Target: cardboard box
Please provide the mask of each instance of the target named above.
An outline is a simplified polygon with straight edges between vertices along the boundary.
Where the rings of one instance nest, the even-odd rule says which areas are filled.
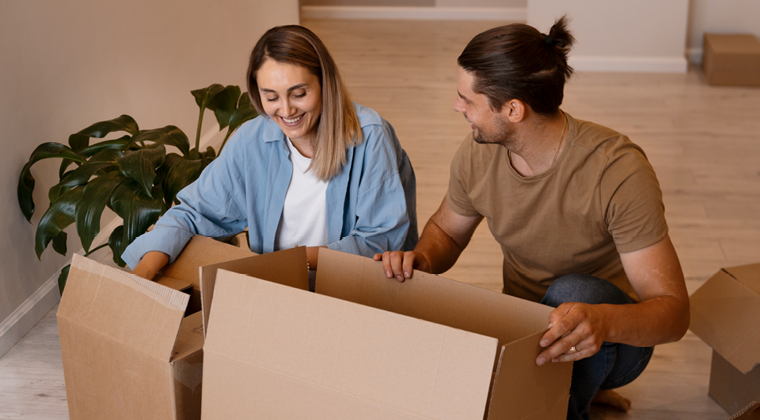
[[[204,315],[207,321],[202,412],[204,420],[246,418],[286,419],[299,418],[324,419],[474,419],[565,419],[573,364],[560,363],[537,367],[534,361],[541,349],[538,345],[552,308],[421,272],[403,284],[385,278],[381,264],[370,259],[321,249],[315,294],[244,276],[246,269],[236,268],[238,274],[223,270],[226,265],[261,262],[263,256],[216,265],[217,275],[210,272],[201,275]],[[305,254],[277,262],[278,267],[305,266]],[[277,283],[296,284],[282,274]],[[213,301],[204,295],[213,290]]]
[[[196,235],[173,265],[167,267],[159,283],[139,278],[119,269],[107,266],[77,255],[73,259],[67,283],[57,315],[70,419],[200,419],[202,368],[202,313],[198,312],[185,317],[186,309],[193,297],[167,286],[182,288],[199,284],[199,266],[253,254],[241,249]],[[200,294],[195,290],[198,301],[196,306],[200,309]]]
[[[739,86],[760,86],[760,41],[752,34],[719,34],[705,33],[703,40],[703,54],[702,67],[710,85]]]
[[[753,402],[730,418],[730,420],[760,420],[760,405],[757,401],[753,401]]]
[[[713,348],[713,356],[708,394],[730,414],[735,413],[752,402],[760,400],[760,309],[760,263],[742,266],[725,268],[717,273],[691,295],[691,330],[704,341]]]

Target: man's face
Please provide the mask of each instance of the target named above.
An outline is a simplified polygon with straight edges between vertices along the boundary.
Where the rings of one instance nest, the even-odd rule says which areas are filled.
[[[459,72],[457,90],[458,95],[454,104],[454,110],[463,114],[465,118],[471,125],[474,140],[481,144],[494,143],[503,145],[507,148],[513,142],[514,129],[509,125],[509,121],[504,118],[501,112],[496,112],[490,107],[488,99],[485,95],[473,92],[473,87],[475,80],[474,76],[460,67]]]

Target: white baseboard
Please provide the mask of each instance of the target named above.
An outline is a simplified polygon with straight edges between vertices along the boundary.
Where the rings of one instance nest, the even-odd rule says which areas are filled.
[[[39,288],[7,318],[0,323],[0,358],[40,321],[60,300],[60,294],[58,288],[58,278],[61,268]],[[112,231],[122,223],[121,219],[117,217],[103,228],[93,241],[92,249],[107,242]],[[216,124],[201,137],[199,146],[201,150],[205,149],[219,131],[219,126]],[[84,255],[84,250],[80,248],[75,253]]]
[[[49,279],[7,318],[0,325],[0,358],[7,352],[53,308],[60,300],[60,295],[58,289],[58,280],[59,270]]]
[[[703,49],[701,48],[686,48],[686,56],[689,62],[690,63],[696,65],[702,65]]]
[[[569,58],[569,64],[577,71],[616,72],[640,72],[663,73],[684,73],[687,71],[688,63],[685,57],[615,57],[593,56],[571,56]]]
[[[483,8],[451,7],[420,7],[348,6],[301,6],[301,18],[324,19],[368,19],[425,20],[477,20],[500,21],[519,21],[523,22],[527,20],[527,8]]]

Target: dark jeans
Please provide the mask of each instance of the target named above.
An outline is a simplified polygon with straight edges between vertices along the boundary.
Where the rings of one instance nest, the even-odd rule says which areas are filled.
[[[574,362],[567,419],[572,420],[588,420],[591,401],[599,389],[612,389],[628,384],[640,375],[650,360],[654,347],[635,347],[623,344],[604,342],[599,352],[591,357]],[[566,302],[579,302],[591,304],[629,304],[634,302],[624,292],[611,283],[590,275],[571,274],[560,277],[549,288],[541,303],[554,307]]]

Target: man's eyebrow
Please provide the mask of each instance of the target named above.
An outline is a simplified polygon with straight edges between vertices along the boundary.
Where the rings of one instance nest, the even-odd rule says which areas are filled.
[[[307,87],[309,85],[306,83],[301,83],[288,88],[288,92],[290,92],[294,90]],[[266,88],[260,88],[261,91],[266,92],[277,93],[274,90]]]

